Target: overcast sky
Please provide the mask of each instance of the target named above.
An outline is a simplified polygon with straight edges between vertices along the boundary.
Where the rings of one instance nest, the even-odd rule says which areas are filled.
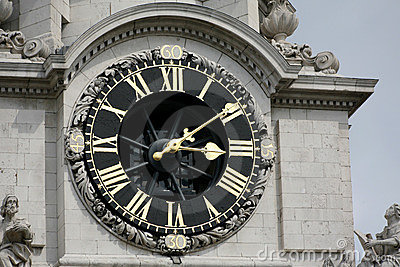
[[[399,84],[400,72],[396,65],[400,63],[400,15],[400,0],[290,0],[297,10],[297,15],[300,21],[297,31],[288,40],[292,42],[309,44],[315,54],[326,50],[334,52],[340,61],[339,75],[361,78],[379,78],[379,82],[375,89],[375,93],[364,104],[350,119],[351,128],[350,133],[351,160],[352,170],[354,218],[355,228],[363,232],[370,232],[374,235],[382,230],[386,223],[383,215],[385,211],[391,204],[400,202],[400,177],[399,173],[400,163],[400,104],[400,88]]]

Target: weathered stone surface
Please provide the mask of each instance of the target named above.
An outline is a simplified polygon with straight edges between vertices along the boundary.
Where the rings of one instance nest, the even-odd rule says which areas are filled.
[[[343,227],[339,230],[337,223],[331,230],[328,223],[334,221],[343,223],[344,215],[343,211],[344,205],[341,199],[343,195],[351,195],[347,183],[341,180],[341,170],[339,144],[339,131],[338,122],[309,120],[311,121],[279,119],[277,127],[279,154],[279,178],[281,199],[282,227],[291,233],[302,237],[292,241],[286,237],[283,230],[282,240],[285,249],[330,249],[333,241],[325,237],[329,234],[336,236],[343,235],[348,237],[351,233]],[[295,221],[301,224],[301,229],[296,233],[290,230]],[[289,215],[294,212],[294,216]]]

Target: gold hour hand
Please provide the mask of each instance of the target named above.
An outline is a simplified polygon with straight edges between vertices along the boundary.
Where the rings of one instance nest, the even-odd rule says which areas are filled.
[[[220,149],[215,143],[210,142],[206,144],[207,145],[203,148],[199,148],[183,147],[182,146],[178,149],[180,150],[193,151],[203,152],[203,153],[206,157],[209,160],[213,160],[217,158],[221,155],[226,153],[226,152]]]
[[[222,111],[210,119],[193,130],[188,132],[188,128],[184,129],[184,136],[180,138],[170,140],[166,146],[161,152],[157,152],[153,154],[153,159],[157,161],[160,161],[165,153],[175,153],[180,150],[181,146],[181,145],[185,140],[194,141],[193,135],[214,121],[220,118],[222,118],[236,111],[239,107],[238,108],[239,103],[235,103],[227,103]],[[213,158],[210,153],[208,157]],[[216,153],[214,152],[209,152],[212,153]],[[214,159],[216,158],[215,156]],[[213,159],[208,159],[211,160]]]

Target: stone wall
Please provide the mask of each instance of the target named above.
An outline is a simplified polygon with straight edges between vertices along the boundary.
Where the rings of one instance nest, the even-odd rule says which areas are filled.
[[[33,241],[34,255],[33,260],[39,264],[44,264],[48,261],[55,261],[57,256],[55,252],[56,242],[56,225],[55,164],[56,153],[55,136],[56,119],[54,111],[54,101],[20,98],[0,98],[0,191],[2,200],[9,193],[17,195],[19,199],[20,211],[17,216],[25,218],[29,221],[35,234]]]
[[[62,36],[61,37],[62,24],[68,22],[70,10],[69,5],[69,0],[43,0],[39,1],[25,0],[19,0],[20,4],[19,13],[19,30],[23,32],[28,39],[35,37],[40,37],[44,38],[52,49],[59,48],[62,46],[61,42]]]
[[[273,118],[276,122],[275,133],[278,148],[277,169],[278,203],[281,249],[290,250],[337,250],[353,247],[353,227],[350,171],[347,116],[347,112],[335,111],[291,109],[273,109]]]
[[[259,27],[258,18],[258,0],[212,0],[208,1],[190,0],[138,0],[134,1],[124,0],[98,0],[94,1],[86,0],[70,0],[70,16],[71,22],[65,24],[62,33],[62,42],[67,46],[71,45],[82,33],[101,20],[117,12],[130,7],[143,4],[162,2],[175,2],[193,4],[205,6],[223,12],[232,16],[247,24],[258,31]]]

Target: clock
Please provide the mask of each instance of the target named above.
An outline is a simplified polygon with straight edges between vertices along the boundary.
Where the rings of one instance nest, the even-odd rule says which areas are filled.
[[[89,209],[99,221],[114,234],[137,246],[163,253],[180,254],[200,249],[224,240],[241,228],[254,212],[265,186],[266,172],[272,166],[274,155],[264,119],[254,99],[233,75],[217,64],[177,46],[166,45],[161,48],[134,54],[115,63],[94,79],[84,91],[76,105],[66,140],[66,151],[76,188]]]

